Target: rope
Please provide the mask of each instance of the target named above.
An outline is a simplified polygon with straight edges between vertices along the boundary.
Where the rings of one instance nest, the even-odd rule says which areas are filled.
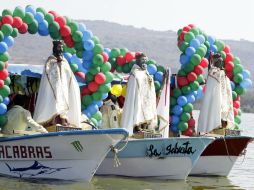
[[[110,146],[111,150],[114,154],[114,167],[119,167],[121,164],[117,154],[120,152],[127,146],[128,142],[128,137],[125,137],[127,138],[123,140],[125,140],[125,144],[120,148],[119,149],[115,147],[112,145]]]
[[[225,146],[227,153],[228,157],[232,163],[233,162],[234,162],[231,158],[229,154],[228,147],[226,142],[225,137],[222,137],[224,141]]]

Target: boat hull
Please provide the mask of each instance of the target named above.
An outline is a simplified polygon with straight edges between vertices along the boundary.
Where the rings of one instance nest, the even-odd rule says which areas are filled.
[[[252,141],[252,137],[248,137],[242,136],[234,137],[227,136],[223,138],[218,138],[206,148],[200,157],[197,163],[192,170],[190,174],[191,175],[206,175],[223,176],[227,176],[230,172],[238,157],[240,157],[244,152],[248,144],[248,143]]]
[[[65,180],[77,180],[90,181],[98,167],[109,151],[111,146],[115,146],[120,141],[127,136],[127,131],[120,129],[115,130],[96,130],[80,131],[60,132],[44,134],[15,137],[0,138],[0,174],[10,176],[22,178],[56,179]]]
[[[117,167],[114,167],[114,155],[111,153],[109,153],[105,160],[101,164],[96,173],[98,175],[112,175],[134,177],[144,177],[164,179],[186,179],[194,164],[195,164],[205,147],[213,141],[213,138],[193,138],[168,138],[129,140],[129,141],[125,149],[118,154],[121,165]],[[123,146],[125,142],[121,142],[118,146]]]

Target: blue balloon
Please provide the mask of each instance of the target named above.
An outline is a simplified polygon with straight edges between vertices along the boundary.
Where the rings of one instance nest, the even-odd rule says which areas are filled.
[[[190,94],[194,95],[195,99],[198,93],[197,91],[190,92],[192,93]]]
[[[84,51],[83,54],[83,60],[86,61],[92,60],[93,56],[93,51]]]
[[[94,115],[99,109],[97,105],[95,104],[90,104],[87,108],[87,109],[91,115]]]
[[[36,9],[32,6],[30,5],[26,7],[25,10],[26,12],[30,12],[31,13],[35,16],[37,12],[36,13]],[[22,7],[22,9],[23,9],[23,8]]]
[[[94,44],[93,40],[89,39],[90,40],[85,40],[83,43],[83,48],[84,46],[85,50],[89,50],[87,51],[92,50],[93,50],[95,44]]]
[[[215,38],[211,36],[208,36],[208,41],[210,44],[211,45],[215,43]]]
[[[204,44],[205,40],[205,37],[202,35],[198,35],[197,34],[196,39],[199,40],[200,44]]]
[[[84,61],[82,64],[84,69],[89,69],[92,63],[92,61]]]
[[[194,94],[190,93],[192,94],[190,94],[186,96],[188,104],[189,103],[194,103],[196,99]]]
[[[6,43],[4,42],[0,42],[0,53],[5,53],[8,49],[8,47]]]
[[[63,54],[66,60],[70,63],[71,61],[72,54],[66,52]]]
[[[182,114],[183,110],[183,109],[180,105],[176,105],[172,108],[174,109],[172,110],[174,114],[179,116],[180,115]]]
[[[90,112],[86,109],[81,112],[84,114],[89,118],[91,118],[91,116]]]
[[[186,47],[185,54],[188,55],[190,58],[196,51],[197,50],[193,47],[188,47],[187,49]]]
[[[45,20],[43,20],[40,24],[39,22],[38,29],[39,30],[44,31],[48,31],[48,22]]]
[[[179,105],[182,107],[188,103],[188,101],[186,97],[184,96],[179,96],[177,99],[178,106]]]
[[[251,78],[250,77],[250,72],[247,70],[243,70],[242,73],[243,79]]]
[[[235,83],[232,81],[230,81],[232,91],[233,90],[235,89]]]
[[[178,127],[176,126],[178,125],[171,125],[170,128],[171,131],[175,133],[178,133],[179,131]]]
[[[9,47],[13,46],[14,42],[14,38],[11,36],[6,36],[3,40],[7,45]]]
[[[156,72],[154,76],[155,80],[159,81],[161,84],[163,79],[163,74],[160,70],[159,72]]]
[[[39,12],[37,12],[35,16],[35,20],[36,19],[38,23],[42,23],[44,21],[44,17],[43,13]]]
[[[200,44],[199,40],[194,38],[194,39],[191,40],[190,45],[192,47],[196,49],[199,48]]]
[[[154,75],[157,71],[157,67],[153,64],[149,64],[148,66],[147,64],[147,69],[150,75]]]
[[[181,65],[183,65],[189,62],[190,61],[190,57],[189,57],[185,54],[181,54],[180,57],[180,61]]]
[[[86,29],[86,25],[82,23],[80,23],[78,24],[79,32],[80,30],[83,34]]]
[[[5,97],[3,100],[3,103],[6,105],[8,105],[10,101],[9,97]]]
[[[83,33],[83,41],[85,41],[91,39],[93,37],[93,33],[91,31],[87,30],[86,29]]]
[[[180,122],[180,118],[178,116],[174,115],[171,116],[171,121],[172,125],[176,125]]]
[[[249,79],[244,79],[240,84],[241,87],[245,89],[249,89],[252,85],[252,81]]]
[[[111,49],[109,48],[104,48],[104,53],[105,51],[108,55],[109,57],[110,55]]]
[[[71,63],[73,64],[77,64],[78,66],[81,65],[82,62],[80,58],[79,58],[75,55],[73,55],[70,60]]]
[[[44,36],[48,36],[49,35],[49,31],[47,30],[40,30],[39,28],[38,33],[39,35]]]
[[[3,103],[0,103],[0,115],[1,115],[5,114],[7,110],[7,106]]]
[[[103,93],[102,96],[103,101],[104,100],[108,97],[108,93]]]
[[[101,107],[103,105],[103,101],[96,101],[92,102],[94,103],[99,107]]]
[[[198,91],[197,89],[197,94],[196,99],[198,100],[202,98],[203,98],[204,94],[203,95],[202,87],[199,87]]]

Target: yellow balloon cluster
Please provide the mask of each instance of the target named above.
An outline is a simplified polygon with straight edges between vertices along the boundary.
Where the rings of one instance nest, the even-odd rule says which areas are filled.
[[[122,92],[122,88],[123,89],[121,85],[120,84],[116,84],[112,86],[110,92],[117,97],[121,96]]]
[[[127,85],[123,85],[122,87],[122,91],[121,96],[125,97],[126,95],[126,93]]]

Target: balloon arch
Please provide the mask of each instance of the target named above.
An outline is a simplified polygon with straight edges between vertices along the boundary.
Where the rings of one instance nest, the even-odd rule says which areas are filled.
[[[8,50],[14,43],[14,38],[20,33],[38,34],[42,36],[49,36],[55,40],[63,39],[65,43],[64,52],[64,56],[67,60],[78,81],[88,84],[81,88],[82,112],[88,116],[96,126],[101,120],[102,116],[99,110],[103,103],[102,101],[108,96],[108,92],[110,91],[118,96],[124,96],[126,88],[118,85],[111,86],[115,70],[119,73],[129,73],[135,61],[135,55],[140,52],[132,52],[124,48],[114,48],[112,49],[104,48],[99,39],[83,24],[75,21],[65,16],[60,16],[54,11],[47,12],[42,8],[35,8],[30,5],[24,9],[21,7],[17,7],[12,11],[7,9],[3,10],[0,19],[0,122],[0,126],[3,126],[7,120],[6,114],[10,91],[10,80],[7,69],[9,57]],[[191,116],[191,113],[193,108],[192,104],[202,96],[202,89],[200,85],[203,81],[203,69],[207,67],[208,63],[207,55],[209,51],[218,52],[224,57],[226,72],[231,81],[233,92],[235,120],[236,125],[240,124],[240,97],[251,84],[248,71],[244,70],[240,62],[239,58],[233,56],[228,46],[224,45],[224,43],[207,35],[196,27],[191,24],[178,31],[178,46],[182,53],[180,57],[181,68],[178,73],[177,84],[178,82],[178,88],[173,89],[171,93],[171,129],[174,133],[179,130],[190,136],[195,123]],[[154,77],[156,93],[159,93],[163,79],[165,69],[150,58],[147,62],[147,67],[150,74]]]

